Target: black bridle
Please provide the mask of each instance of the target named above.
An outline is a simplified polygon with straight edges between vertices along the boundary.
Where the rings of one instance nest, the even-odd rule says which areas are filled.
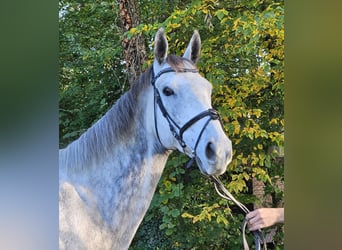
[[[221,118],[217,110],[211,108],[200,113],[192,118],[181,127],[175,122],[167,111],[163,103],[159,92],[155,84],[158,78],[165,73],[176,72],[175,70],[169,67],[162,70],[156,75],[154,75],[154,71],[152,67],[152,73],[153,75],[151,81],[154,91],[154,118],[156,134],[159,142],[166,150],[167,148],[161,142],[157,126],[156,111],[156,106],[157,104],[164,117],[167,121],[169,125],[170,130],[172,134],[176,139],[182,148],[184,153],[187,153],[191,159],[187,164],[187,168],[191,166],[196,159],[196,151],[198,144],[205,129],[211,120],[219,120],[223,129],[223,124]],[[208,116],[208,118],[201,130],[196,141],[195,146],[192,150],[191,147],[187,146],[183,139],[183,135],[185,131],[198,121]],[[215,189],[220,196],[225,199],[232,201],[246,214],[250,212],[247,207],[234,198],[228,190],[224,186],[218,178],[214,176],[209,176],[209,179],[214,183]],[[260,229],[252,232],[254,236],[255,246],[256,250],[261,250],[261,242],[265,243],[264,244],[264,250],[267,250],[266,242],[263,234]],[[242,231],[244,250],[249,250],[248,244],[245,236],[245,232],[247,224],[246,218],[242,225]],[[189,72],[194,73],[198,73],[198,69],[189,69],[185,68],[180,71],[176,71],[183,73]],[[190,151],[186,149],[190,149]]]
[[[161,98],[159,91],[155,85],[158,78],[162,75],[166,73],[176,72],[175,70],[169,67],[162,70],[156,75],[154,75],[153,67],[152,69],[153,75],[151,81],[151,83],[154,89],[154,117],[156,134],[160,144],[163,145],[160,138],[157,126],[156,111],[156,106],[157,104],[164,117],[167,121],[171,132],[182,148],[184,153],[188,154],[188,156],[192,159],[188,165],[191,165],[196,158],[196,150],[202,135],[205,129],[211,120],[219,120],[222,127],[222,122],[219,113],[215,109],[211,108],[200,113],[189,120],[183,126],[179,126],[170,115],[164,105]],[[184,143],[183,136],[184,132],[194,124],[205,117],[208,117],[197,138],[195,145],[193,149]],[[180,71],[176,71],[180,73],[185,73],[189,72],[194,73],[198,73],[198,69],[191,69],[185,68]],[[165,146],[162,147],[166,148]]]

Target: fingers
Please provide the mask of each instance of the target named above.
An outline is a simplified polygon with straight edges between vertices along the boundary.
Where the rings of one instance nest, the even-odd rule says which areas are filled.
[[[257,216],[258,216],[259,213],[259,209],[249,212],[246,216],[246,219],[249,220]]]
[[[246,215],[246,219],[248,222],[248,224],[247,224],[250,231],[254,231],[268,226],[265,220],[265,209],[261,208],[262,209],[257,209],[251,212]]]
[[[248,223],[249,230],[252,231],[271,226],[277,223],[283,223],[284,221],[284,209],[282,208],[260,208],[248,213],[245,217]]]
[[[253,218],[249,220],[247,224],[250,231],[253,231],[258,230],[265,227],[265,226],[263,222],[260,218]]]

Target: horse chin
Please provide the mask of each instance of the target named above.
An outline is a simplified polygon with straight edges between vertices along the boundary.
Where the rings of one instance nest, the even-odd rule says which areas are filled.
[[[226,171],[226,167],[218,168],[209,164],[206,168],[205,165],[198,156],[197,158],[196,156],[196,162],[202,174],[206,175],[207,176],[217,176],[221,175]]]

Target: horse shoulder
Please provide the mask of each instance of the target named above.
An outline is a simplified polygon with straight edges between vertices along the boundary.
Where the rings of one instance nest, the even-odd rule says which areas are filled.
[[[60,184],[59,197],[59,249],[112,249],[113,239],[111,230],[104,224],[98,211],[93,207],[86,203],[84,198],[80,194],[78,190],[69,182],[64,182]]]

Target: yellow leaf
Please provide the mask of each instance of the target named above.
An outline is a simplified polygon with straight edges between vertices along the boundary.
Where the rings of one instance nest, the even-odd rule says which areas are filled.
[[[194,218],[194,216],[186,212],[185,212],[180,216],[183,218]]]
[[[277,118],[273,118],[273,120],[272,118],[270,122],[269,120],[269,124],[271,125],[274,124],[278,124],[278,119]]]
[[[233,26],[232,30],[236,30],[238,25],[239,25],[239,22],[241,18],[237,18],[235,21],[234,19]]]

